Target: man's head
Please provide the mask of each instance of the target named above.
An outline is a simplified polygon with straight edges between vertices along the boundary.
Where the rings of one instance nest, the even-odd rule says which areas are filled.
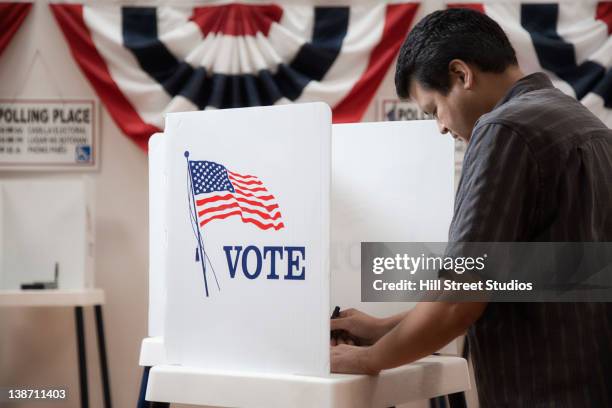
[[[431,13],[420,21],[411,31],[401,48],[396,67],[395,82],[397,94],[402,98],[412,98],[423,111],[435,117],[442,133],[450,132],[453,136],[468,141],[476,120],[483,114],[491,110],[512,84],[522,76],[517,63],[515,52],[501,27],[489,17],[476,11],[467,9],[450,9]]]

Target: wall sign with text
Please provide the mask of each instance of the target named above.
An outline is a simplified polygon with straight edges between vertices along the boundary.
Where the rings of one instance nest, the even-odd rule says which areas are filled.
[[[414,102],[408,101],[403,101],[396,99],[381,99],[383,100],[378,100],[379,106],[377,106],[377,120],[380,121],[416,120],[420,120],[433,119],[422,112]]]
[[[18,99],[9,101],[0,99],[0,169],[29,170],[96,169],[97,165],[97,152],[98,116],[97,105],[94,100],[50,100]]]

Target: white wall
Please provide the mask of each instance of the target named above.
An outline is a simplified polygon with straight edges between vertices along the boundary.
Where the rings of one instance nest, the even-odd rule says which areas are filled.
[[[96,230],[95,267],[95,285],[105,290],[107,300],[104,310],[109,370],[114,407],[135,407],[141,371],[137,364],[140,341],[146,334],[148,246],[147,211],[147,156],[120,132],[105,110],[101,108],[100,169],[91,173],[95,190],[94,197]],[[0,386],[66,386],[71,397],[66,407],[79,407],[77,358],[74,312],[71,308],[14,308],[0,310]],[[0,98],[77,98],[95,98],[95,94],[75,63],[46,3],[39,0],[0,60]],[[102,406],[102,395],[92,307],[85,311],[90,400],[92,408]],[[60,178],[64,174],[22,173],[0,172],[0,179],[28,177]],[[32,70],[27,73],[37,49],[40,54]],[[28,405],[11,404],[15,408]],[[42,408],[46,404],[36,404]]]

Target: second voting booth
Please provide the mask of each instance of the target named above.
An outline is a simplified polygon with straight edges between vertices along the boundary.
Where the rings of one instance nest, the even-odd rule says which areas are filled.
[[[157,358],[143,347],[144,366],[159,358],[163,363],[222,372],[319,376],[329,376],[329,317],[334,305],[354,307],[376,315],[387,315],[411,307],[404,303],[362,303],[360,291],[360,242],[365,241],[445,241],[452,215],[453,189],[453,140],[438,133],[434,121],[393,122],[332,125],[330,108],[322,102],[279,106],[168,114],[165,133],[156,135],[150,140],[150,286],[149,337],[160,339]]]

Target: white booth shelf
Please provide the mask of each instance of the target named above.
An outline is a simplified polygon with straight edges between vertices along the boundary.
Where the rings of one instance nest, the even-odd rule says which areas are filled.
[[[152,401],[222,407],[293,407],[348,408],[387,407],[467,390],[470,388],[467,362],[463,358],[452,356],[430,356],[409,364],[393,369],[382,371],[378,376],[332,374],[328,377],[316,377],[293,375],[260,374],[233,372],[213,372],[198,368],[170,365],[158,365],[150,368],[146,399]]]
[[[61,290],[56,289],[47,289],[43,290],[0,290],[0,307],[16,307],[39,306],[91,306],[104,304],[105,300],[104,291],[100,289]]]

